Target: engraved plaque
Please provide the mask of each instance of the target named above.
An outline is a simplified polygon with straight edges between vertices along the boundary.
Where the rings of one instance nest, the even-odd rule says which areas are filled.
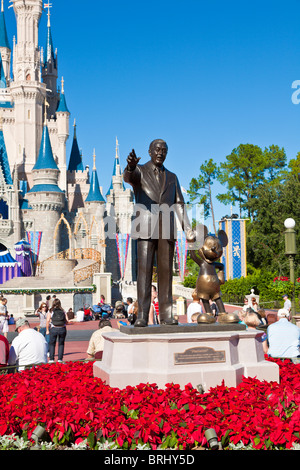
[[[174,353],[174,365],[185,364],[190,364],[211,363],[217,363],[226,361],[225,356],[225,351],[217,351],[212,348],[206,347],[196,347],[185,350],[183,353]]]

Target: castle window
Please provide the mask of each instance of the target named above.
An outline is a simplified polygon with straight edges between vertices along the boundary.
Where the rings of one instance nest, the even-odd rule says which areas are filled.
[[[3,219],[8,219],[8,207],[7,202],[2,199],[0,199],[0,218]]]

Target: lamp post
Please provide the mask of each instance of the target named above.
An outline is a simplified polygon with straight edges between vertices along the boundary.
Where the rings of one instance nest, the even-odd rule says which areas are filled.
[[[293,218],[289,218],[284,221],[284,225],[286,229],[284,233],[285,233],[285,254],[289,257],[290,277],[290,281],[293,286],[292,292],[291,307],[291,314],[293,323],[295,323],[294,317],[296,312],[295,303],[295,274],[294,263],[295,257],[297,253],[296,244],[296,231],[294,230],[295,222]]]

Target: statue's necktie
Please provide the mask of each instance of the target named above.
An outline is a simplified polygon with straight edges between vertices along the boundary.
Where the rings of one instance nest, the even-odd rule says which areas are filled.
[[[160,185],[161,185],[162,179],[162,171],[158,168],[156,166],[155,171],[155,175],[157,180]]]

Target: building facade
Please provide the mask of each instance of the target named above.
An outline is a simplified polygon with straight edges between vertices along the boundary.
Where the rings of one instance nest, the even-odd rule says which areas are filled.
[[[59,79],[58,62],[51,31],[50,4],[46,5],[48,18],[44,47],[39,46],[39,22],[44,11],[42,0],[11,0],[16,19],[17,37],[10,39],[7,34],[5,19],[4,0],[1,0],[0,25],[0,251],[8,249],[13,253],[13,246],[21,240],[28,240],[39,262],[66,251],[71,258],[78,249],[93,249],[101,254],[101,270],[111,272],[114,280],[122,278],[129,280],[135,277],[135,247],[129,238],[133,203],[133,192],[124,186],[120,165],[117,141],[115,160],[112,166],[112,185],[104,198],[97,174],[95,151],[92,171],[84,165],[78,144],[76,122],[73,127],[73,141],[70,155],[65,151],[70,132],[70,113],[67,103],[63,78]],[[121,247],[121,240],[126,240],[126,248]]]

